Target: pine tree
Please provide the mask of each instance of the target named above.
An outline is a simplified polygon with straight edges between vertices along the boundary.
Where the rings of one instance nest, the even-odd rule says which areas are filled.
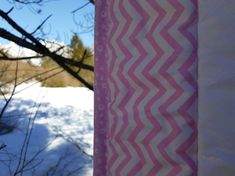
[[[93,51],[89,48],[84,46],[83,42],[82,41],[77,34],[74,34],[71,40],[71,45],[70,43],[71,51],[71,57],[76,60],[79,61],[84,62],[82,63],[87,64],[93,66],[94,66],[94,60]],[[76,71],[91,84],[93,84],[94,80],[94,73],[86,70],[85,70],[80,69]]]

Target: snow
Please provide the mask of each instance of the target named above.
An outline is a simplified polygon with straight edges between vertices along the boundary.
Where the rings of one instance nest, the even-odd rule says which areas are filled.
[[[6,147],[0,151],[0,176],[12,176],[20,160],[20,154],[25,137],[27,133],[27,125],[32,123],[35,118],[32,134],[30,138],[29,146],[27,150],[25,159],[21,158],[21,161],[25,160],[25,163],[34,157],[36,153],[40,152],[31,163],[26,166],[23,176],[42,176],[47,175],[62,176],[66,176],[73,171],[77,171],[70,175],[92,176],[92,170],[93,138],[93,107],[94,103],[93,98],[93,92],[85,88],[75,88],[71,87],[61,88],[48,88],[42,87],[38,84],[29,87],[30,84],[24,84],[24,85],[17,87],[16,94],[10,104],[4,117],[4,120],[14,125],[15,127],[13,131],[9,133],[0,135],[0,146],[5,143]],[[0,106],[3,106],[4,99],[2,97]]]

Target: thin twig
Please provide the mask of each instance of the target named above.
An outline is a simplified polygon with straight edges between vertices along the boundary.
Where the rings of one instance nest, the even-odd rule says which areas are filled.
[[[18,72],[18,62],[17,60],[16,65],[15,76],[13,89],[10,96],[7,100],[2,110],[1,111],[0,115],[0,119],[3,118],[3,115],[7,108],[9,104],[12,99],[16,89],[17,84]]]
[[[91,3],[89,2],[86,3],[80,7],[79,7],[71,12],[71,13],[75,13],[80,10],[84,8],[85,7]]]
[[[36,32],[42,28],[42,27],[46,22],[46,21],[50,20],[48,19],[52,17],[52,14],[50,15],[37,27],[31,34],[32,35],[36,33]]]

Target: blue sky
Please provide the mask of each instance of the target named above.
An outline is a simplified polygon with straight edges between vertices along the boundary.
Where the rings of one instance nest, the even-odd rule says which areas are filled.
[[[49,20],[44,26],[45,32],[48,34],[44,38],[52,40],[63,41],[67,44],[69,44],[73,32],[79,32],[79,35],[82,39],[85,45],[88,46],[92,45],[94,42],[94,37],[93,33],[83,33],[79,27],[75,23],[73,19],[72,11],[81,6],[87,2],[86,0],[53,0],[49,2],[40,7],[38,6],[29,7],[31,6],[21,6],[17,5],[14,10],[10,14],[10,16],[29,32],[33,31],[46,17],[52,14],[52,16]],[[82,9],[78,11],[75,18],[78,23],[86,23],[85,17],[90,17],[92,13],[94,15],[94,5],[89,5]],[[9,10],[13,6],[6,0],[0,0],[0,8],[5,11]],[[6,30],[12,31],[2,19],[0,19],[0,27],[8,28]],[[36,14],[34,9],[39,9],[39,7],[42,11],[40,15]],[[0,39],[0,43],[6,43],[6,41]]]

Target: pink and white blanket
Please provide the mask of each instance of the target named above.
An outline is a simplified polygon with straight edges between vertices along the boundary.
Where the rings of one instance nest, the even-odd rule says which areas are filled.
[[[96,0],[95,39],[95,127],[94,170],[94,176],[235,176],[235,42],[235,1],[207,0]]]

